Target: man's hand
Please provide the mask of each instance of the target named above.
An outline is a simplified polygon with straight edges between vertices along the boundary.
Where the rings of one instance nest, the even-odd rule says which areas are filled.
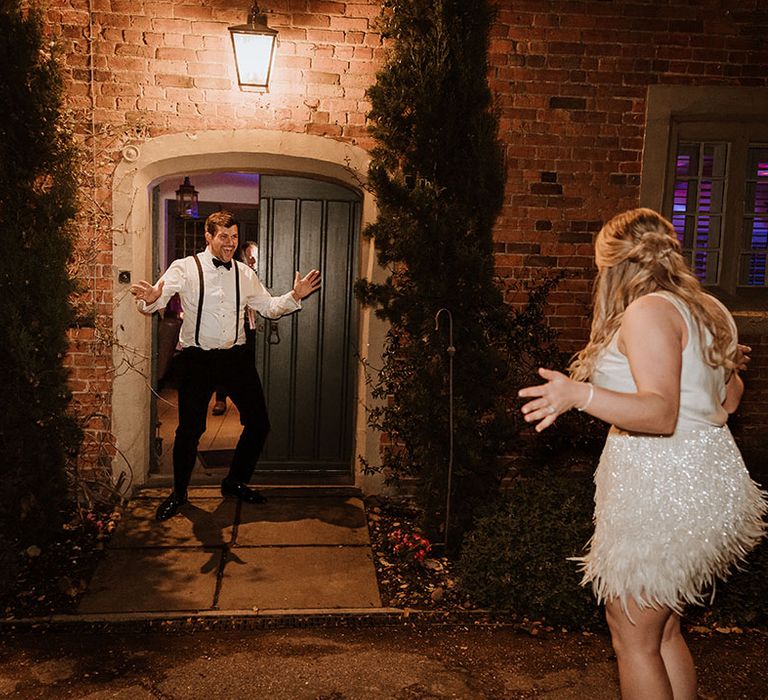
[[[164,281],[159,281],[155,287],[146,281],[142,280],[130,286],[130,293],[138,300],[143,300],[148,306],[160,298],[164,284]]]
[[[321,279],[319,270],[312,269],[306,276],[302,278],[299,271],[296,272],[292,291],[294,298],[298,301],[308,296],[319,289],[321,285]]]

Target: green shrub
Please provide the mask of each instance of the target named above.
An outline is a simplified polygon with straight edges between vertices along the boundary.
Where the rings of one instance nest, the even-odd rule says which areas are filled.
[[[764,540],[748,557],[746,561],[726,582],[717,582],[715,599],[711,606],[690,609],[689,614],[691,621],[722,626],[736,625],[760,627],[768,625],[768,540]]]
[[[581,587],[577,564],[567,559],[581,554],[592,533],[592,520],[594,487],[590,478],[540,474],[536,479],[521,479],[477,520],[474,528],[466,536],[457,568],[462,589],[478,604],[569,627],[592,627],[601,623],[602,617],[590,590]]]
[[[17,555],[15,544],[10,542],[0,533],[0,598],[12,591],[16,578],[18,570]]]
[[[592,520],[594,487],[591,479],[552,474],[545,471],[534,478],[520,480],[481,515],[465,539],[457,569],[461,589],[480,605],[513,612],[517,615],[565,626],[591,628],[602,624],[602,612],[597,606],[589,588],[582,588],[576,563],[567,558],[580,555],[593,530]],[[763,627],[768,624],[768,538],[749,555],[746,562],[725,582],[718,581],[713,605],[686,608],[686,620],[692,623],[713,626],[731,626]]]
[[[55,48],[43,30],[42,9],[26,9],[27,3],[12,1],[0,4],[0,65],[0,200],[0,236],[3,258],[0,280],[0,384],[3,390],[3,409],[0,413],[0,531],[8,538],[38,544],[57,529],[61,504],[66,496],[66,465],[79,448],[80,434],[76,421],[68,413],[70,394],[64,362],[67,346],[67,330],[74,316],[68,299],[76,287],[67,270],[75,235],[72,222],[76,209],[78,151],[63,116],[63,79]]]
[[[495,493],[503,472],[497,456],[505,451],[504,441],[512,432],[505,405],[503,380],[506,372],[502,333],[509,312],[495,278],[493,225],[503,203],[505,172],[503,151],[497,136],[498,116],[488,84],[488,49],[494,11],[488,0],[387,0],[382,4],[381,31],[388,40],[386,61],[369,90],[371,134],[375,140],[368,180],[380,213],[363,233],[375,242],[378,261],[388,275],[384,281],[359,280],[355,287],[358,298],[390,323],[381,368],[372,379],[373,396],[382,402],[369,413],[369,425],[391,437],[394,447],[382,451],[383,469],[391,480],[416,478],[415,494],[424,514],[423,526],[430,537],[443,540],[447,495],[447,464],[453,455],[452,494],[451,522],[450,543],[458,543],[465,528],[471,524],[473,509]],[[453,338],[454,451],[449,448],[449,327]],[[451,313],[452,323],[444,313],[437,328],[436,313],[443,308]]]

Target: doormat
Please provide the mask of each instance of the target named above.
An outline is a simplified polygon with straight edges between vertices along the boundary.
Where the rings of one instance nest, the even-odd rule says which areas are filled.
[[[225,450],[213,450],[199,451],[198,456],[204,468],[208,469],[221,468],[227,468],[230,466],[234,453],[234,449],[227,449]]]

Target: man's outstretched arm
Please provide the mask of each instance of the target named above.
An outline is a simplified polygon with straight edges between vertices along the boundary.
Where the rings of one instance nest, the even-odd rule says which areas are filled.
[[[321,278],[319,270],[313,269],[307,275],[302,278],[299,271],[296,271],[292,292],[296,301],[300,301],[313,293],[319,289],[321,285]]]
[[[130,292],[137,299],[139,309],[142,313],[149,314],[165,308],[170,298],[182,288],[184,281],[183,260],[176,260],[154,285],[144,280],[131,285]]]
[[[148,282],[143,280],[131,285],[130,290],[131,294],[139,301],[144,302],[145,307],[154,304],[162,295],[162,290],[165,282],[161,279],[156,285],[152,285]]]

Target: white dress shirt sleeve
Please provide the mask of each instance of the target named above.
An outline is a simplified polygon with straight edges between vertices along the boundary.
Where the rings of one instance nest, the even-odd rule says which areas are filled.
[[[163,281],[164,285],[160,297],[151,304],[146,304],[144,300],[138,300],[137,305],[140,312],[147,314],[151,314],[159,310],[164,309],[171,297],[175,294],[181,291],[186,279],[186,270],[185,259],[179,259],[172,262],[170,266],[157,282]]]
[[[276,319],[286,314],[293,313],[301,308],[301,303],[295,300],[291,291],[279,296],[272,296],[254,273],[247,277],[248,284],[247,289],[246,305],[257,312],[262,316],[269,319]]]

